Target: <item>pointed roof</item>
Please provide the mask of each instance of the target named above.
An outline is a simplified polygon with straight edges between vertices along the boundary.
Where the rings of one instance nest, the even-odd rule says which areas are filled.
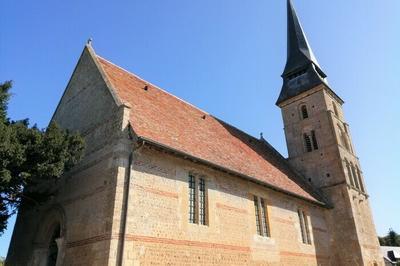
[[[309,64],[312,63],[319,68],[320,67],[310,46],[307,39],[297,15],[291,0],[287,0],[287,60],[283,75],[286,75],[292,73]]]
[[[276,190],[320,205],[327,206],[323,197],[298,173],[293,170],[285,159],[263,139],[257,139],[163,90],[158,87],[115,65],[102,57],[95,55],[96,59],[115,93],[122,102],[131,108],[129,122],[139,140],[143,140],[153,146],[167,150],[211,167],[252,181]]]
[[[325,87],[339,102],[343,102],[329,87],[327,82],[326,75],[322,70],[310,46],[306,36],[297,15],[291,0],[287,0],[287,59],[284,71],[282,75],[283,81],[282,89],[276,104],[279,105],[283,102],[302,93],[322,84],[326,86]]]

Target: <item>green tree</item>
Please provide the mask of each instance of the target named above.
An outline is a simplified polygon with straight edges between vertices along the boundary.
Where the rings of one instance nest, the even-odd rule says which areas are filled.
[[[72,168],[75,164],[79,162],[83,154],[84,148],[84,141],[79,135],[60,129],[55,123],[51,123],[46,129],[40,129],[35,125],[30,128],[28,119],[17,121],[13,121],[8,118],[7,113],[8,102],[11,96],[10,91],[12,84],[11,80],[0,84],[0,236],[6,228],[8,219],[22,206],[29,205],[42,204],[53,193],[52,188],[62,174]]]
[[[400,246],[400,235],[395,232],[391,227],[387,235],[383,237],[379,237],[379,241],[381,246]]]

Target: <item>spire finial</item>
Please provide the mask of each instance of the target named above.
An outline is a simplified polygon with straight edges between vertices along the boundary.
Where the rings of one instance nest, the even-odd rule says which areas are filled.
[[[90,36],[87,41],[87,45],[91,46],[92,42],[92,40],[93,40]]]

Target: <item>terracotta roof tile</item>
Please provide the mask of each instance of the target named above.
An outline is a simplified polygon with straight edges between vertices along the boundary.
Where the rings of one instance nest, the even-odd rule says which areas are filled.
[[[298,184],[299,180],[276,151],[263,141],[258,140],[184,101],[147,82],[102,58],[98,57],[99,62],[120,99],[131,106],[130,124],[137,135],[201,159],[253,178],[259,181],[312,201],[319,201],[309,192]]]

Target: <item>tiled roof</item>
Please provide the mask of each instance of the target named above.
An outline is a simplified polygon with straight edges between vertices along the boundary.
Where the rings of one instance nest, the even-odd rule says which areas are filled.
[[[271,147],[265,141],[257,139],[245,133],[180,99],[153,85],[100,57],[96,57],[117,95],[121,101],[131,106],[130,123],[135,133],[139,136],[200,159],[244,175],[265,184],[312,201],[321,202],[310,192],[306,191],[300,184],[299,178],[288,166],[285,160]]]

